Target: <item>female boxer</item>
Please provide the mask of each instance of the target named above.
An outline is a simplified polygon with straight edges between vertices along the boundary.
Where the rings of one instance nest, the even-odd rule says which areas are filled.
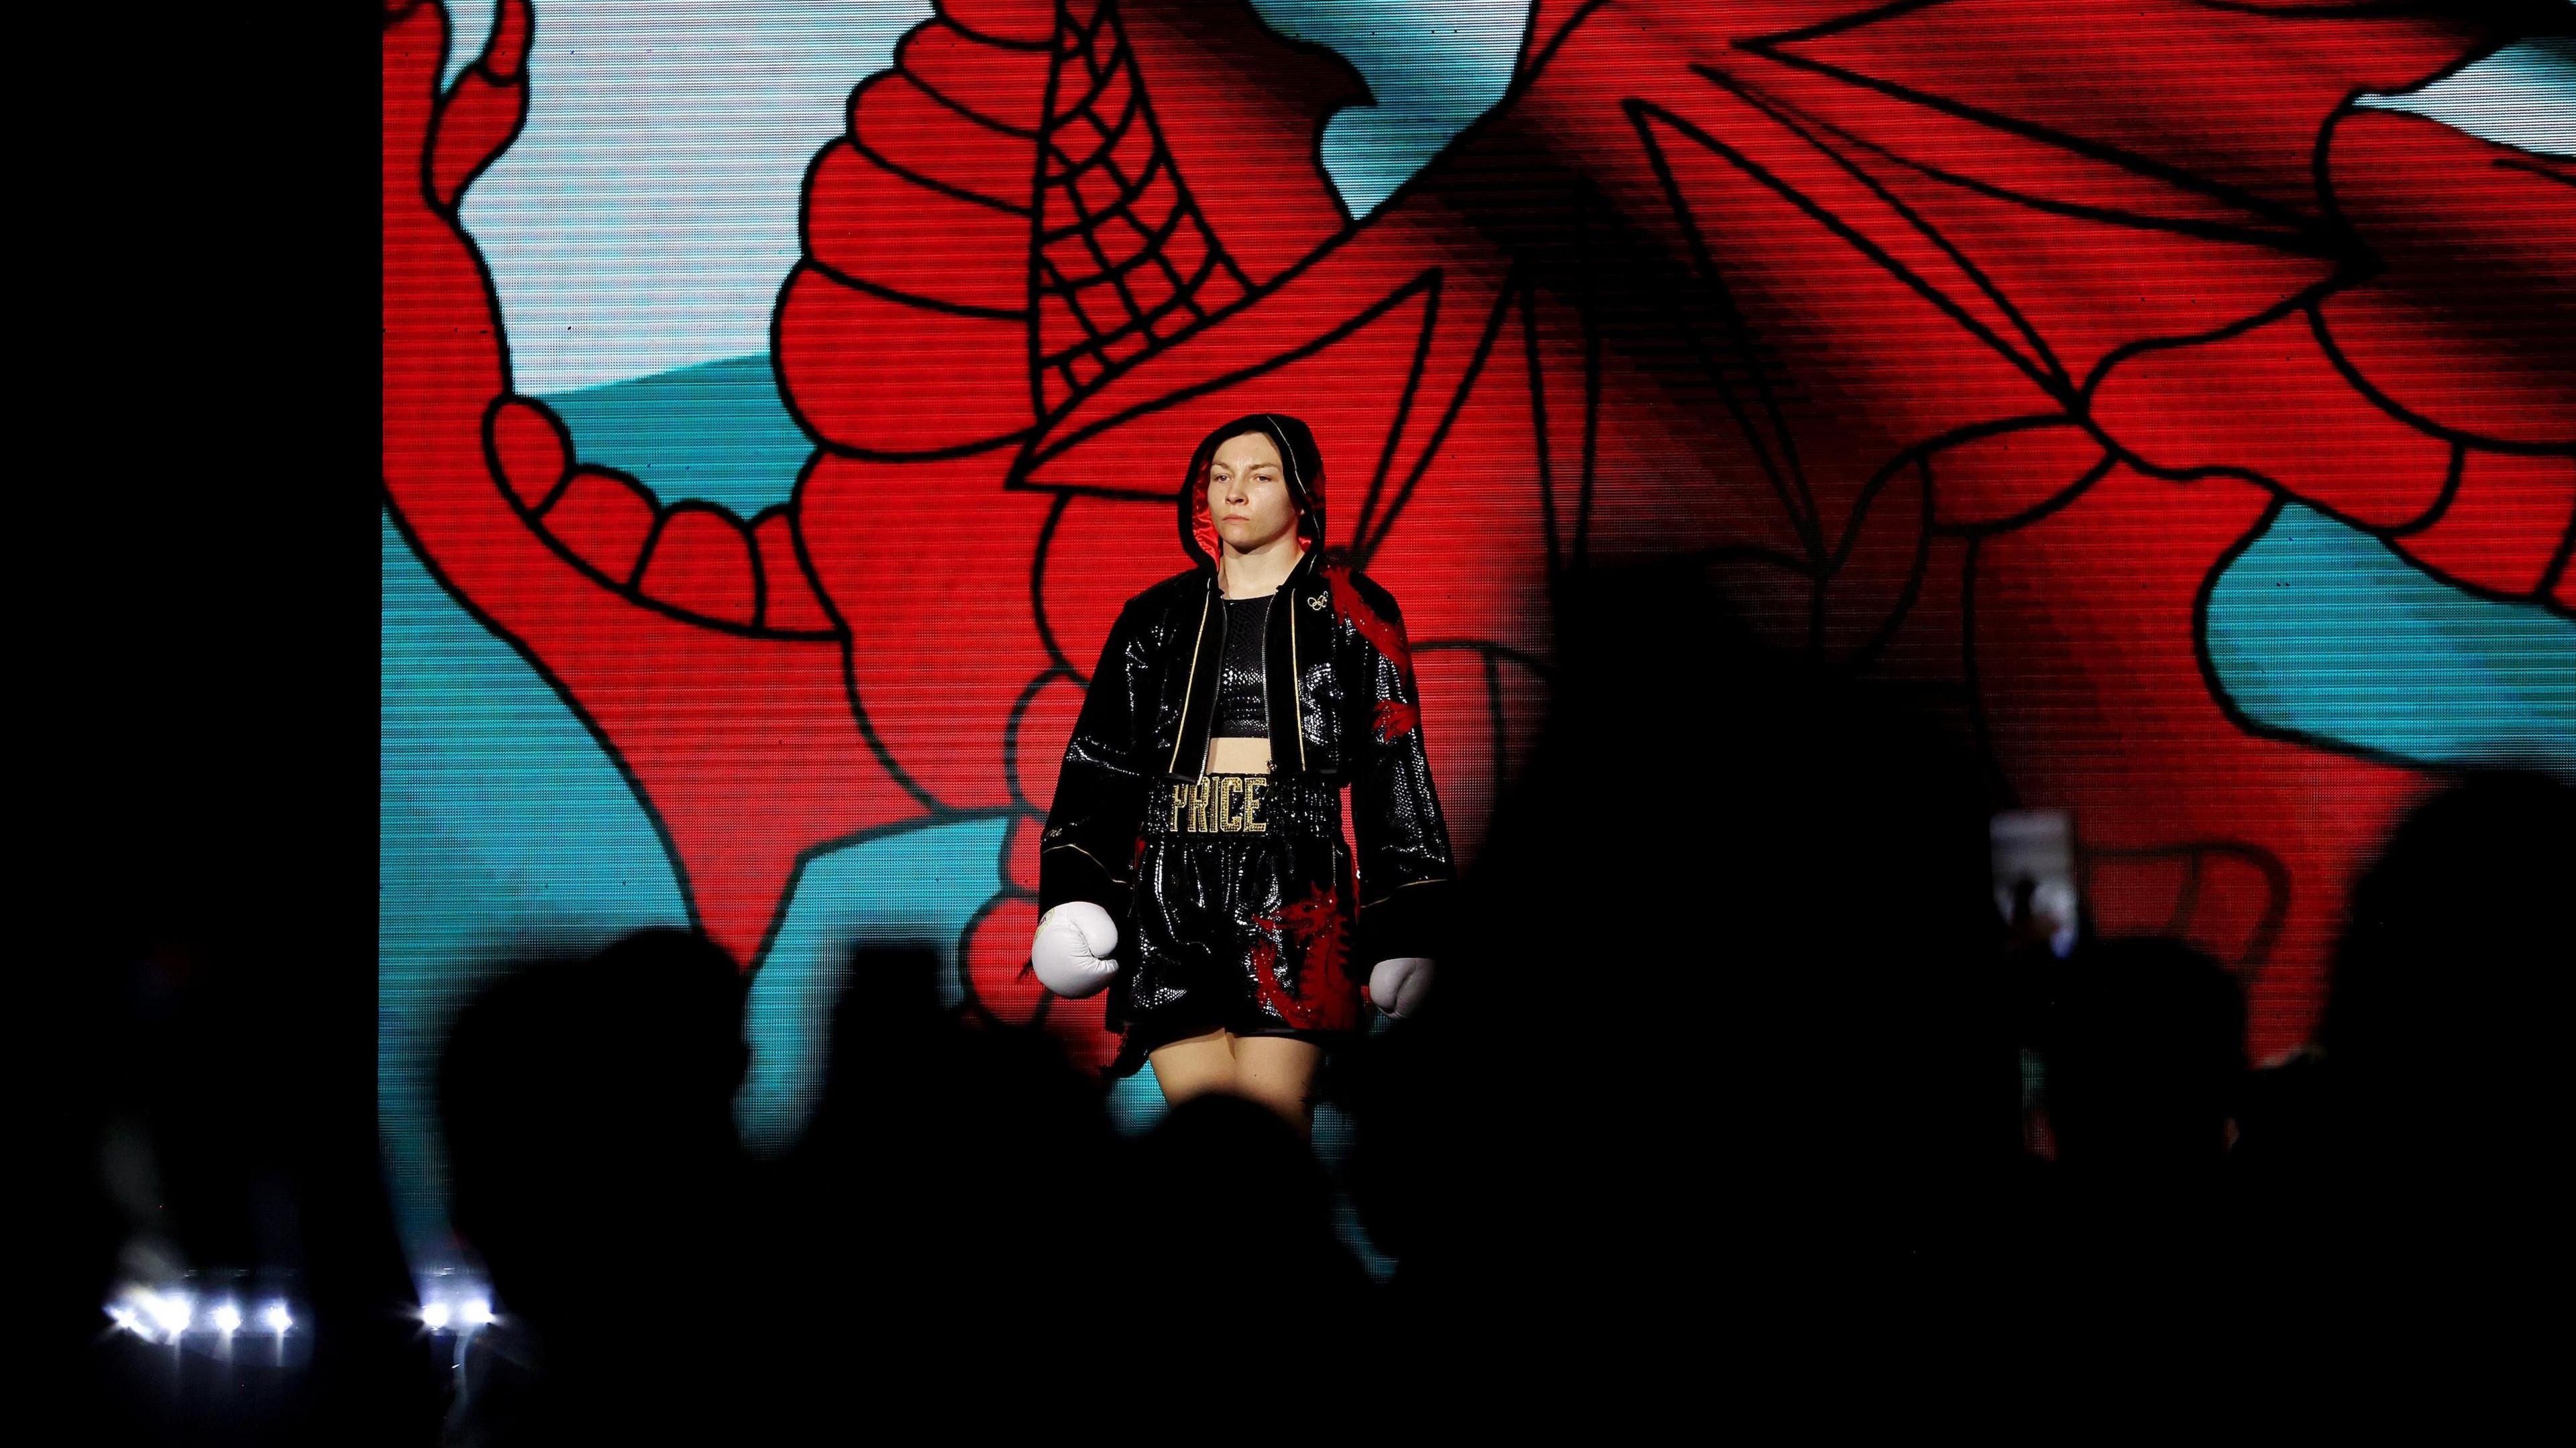
[[[1422,1008],[1455,866],[1424,746],[1416,685],[1401,615],[1390,593],[1325,553],[1324,466],[1311,430],[1296,418],[1263,412],[1224,423],[1196,448],[1179,492],[1180,539],[1195,565],[1131,598],[1111,629],[1067,750],[1041,845],[1041,915],[1031,965],[1048,989],[1075,998],[1109,988],[1107,1022],[1125,1038],[1116,1075],[1150,1061],[1167,1102],[1222,1091],[1260,1100],[1304,1127],[1326,1045],[1361,1028],[1365,1002],[1400,1020]],[[1349,790],[1356,856],[1342,836],[1342,790]]]

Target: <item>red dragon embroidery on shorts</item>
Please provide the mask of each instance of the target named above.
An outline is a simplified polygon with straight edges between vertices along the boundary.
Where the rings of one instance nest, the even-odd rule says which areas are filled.
[[[1293,990],[1283,987],[1277,973],[1278,946],[1267,933],[1258,939],[1251,954],[1259,1000],[1299,1029],[1346,1029],[1356,1023],[1358,995],[1351,978],[1347,927],[1338,893],[1320,885],[1275,913],[1257,915],[1253,921],[1265,932],[1278,931],[1294,946],[1301,965]]]

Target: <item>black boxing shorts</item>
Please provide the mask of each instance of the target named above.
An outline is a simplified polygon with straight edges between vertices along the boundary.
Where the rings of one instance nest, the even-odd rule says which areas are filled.
[[[1124,967],[1109,999],[1108,1023],[1126,1036],[1118,1070],[1131,1072],[1161,1044],[1223,1029],[1238,1035],[1292,1036],[1326,1042],[1363,1024],[1360,969],[1351,956],[1357,928],[1350,853],[1343,837],[1339,793],[1329,784],[1299,776],[1208,774],[1149,784],[1133,889],[1131,927],[1120,947]]]

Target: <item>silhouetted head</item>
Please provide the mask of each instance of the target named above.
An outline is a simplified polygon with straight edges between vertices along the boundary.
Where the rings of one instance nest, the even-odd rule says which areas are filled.
[[[438,1078],[454,1216],[459,1232],[485,1258],[506,1307],[549,1329],[613,1319],[734,1224],[725,1218],[739,1155],[730,1109],[746,1067],[743,984],[730,959],[698,935],[673,929],[632,934],[592,958],[535,962],[505,977],[468,1005],[451,1033]]]
[[[938,1001],[938,981],[942,966],[936,948],[922,942],[856,944],[851,948],[841,990],[833,1009],[827,1084],[864,1092],[874,1083],[918,1067],[918,1058],[948,1041],[950,1022]]]
[[[954,1355],[956,1336],[1039,1313],[1058,1313],[1095,1290],[1099,1266],[1094,1247],[1116,1216],[1105,1175],[1115,1141],[1097,1085],[1069,1065],[1047,1031],[941,1007],[938,999],[939,951],[922,943],[873,943],[855,947],[834,1017],[828,1069],[811,1115],[779,1171],[779,1211],[761,1231],[779,1301],[772,1316],[796,1342],[784,1350],[813,1391],[837,1388],[855,1352],[919,1387],[981,1360]],[[850,1314],[841,1292],[815,1293],[811,1282],[841,1281],[865,1296],[867,1312]],[[885,1323],[906,1323],[905,1342],[887,1343]]]
[[[1560,579],[1548,723],[1518,786],[1500,801],[1459,918],[1474,955],[1444,1005],[1448,1028],[1510,1043],[1485,1070],[1501,1092],[1531,1081],[1490,1151],[1509,1184],[1441,1209],[1474,1229],[1501,1213],[1526,1212],[1563,1237],[1564,1269],[1578,1280],[1614,1253],[1675,1281],[1690,1253],[1807,1268],[1810,1243],[1849,1263],[1867,1248],[1903,1253],[1947,1231],[1945,1187],[1958,1176],[2008,1167],[2016,1145],[2017,1060],[1993,976],[1999,924],[1990,897],[1987,803],[1977,766],[1923,715],[1918,697],[1855,683],[1835,667],[1765,649],[1697,565],[1591,566]],[[1730,1253],[1706,1225],[1720,1211],[1753,1223],[1763,1253]],[[1536,1232],[1496,1250],[1526,1255]]]
[[[1296,1129],[1268,1108],[1238,1097],[1209,1094],[1176,1105],[1141,1143],[1136,1157],[1137,1223],[1143,1249],[1166,1290],[1275,1285],[1282,1309],[1355,1280],[1357,1267],[1333,1235],[1329,1214],[1329,1182]]]
[[[2228,1149],[2227,1125],[2239,1102],[2245,1075],[2243,1002],[2235,980],[2212,957],[2178,940],[2120,939],[2095,942],[2066,962],[2047,1032],[2048,1101],[2059,1161],[2077,1169],[2161,1174],[2213,1165]]]
[[[2408,814],[2354,890],[2319,1035],[2327,1066],[2346,1084],[2378,1095],[2390,1106],[2433,1114],[2424,1128],[2447,1136],[2499,1127],[2557,1076],[2566,1019],[2559,1005],[2576,921],[2576,788],[2535,771],[2475,773],[2430,797]]]
[[[1869,1115],[1908,1114],[1933,1100],[1924,1071],[1933,1057],[1997,1052],[1965,1019],[2000,933],[1989,898],[1987,809],[1976,767],[1906,696],[1859,683],[1826,663],[1765,648],[1701,570],[1675,566],[1593,571],[1562,589],[1562,682],[1550,693],[1554,716],[1524,801],[1509,801],[1497,815],[1495,851],[1529,852],[1516,915],[1544,897],[1615,968],[1638,1007],[1688,1002],[1682,1021],[1710,1058],[1684,1078],[1737,1077],[1727,1099],[1775,1093],[1794,1140],[1842,1140]],[[1655,746],[1684,736],[1690,747],[1667,760]]]

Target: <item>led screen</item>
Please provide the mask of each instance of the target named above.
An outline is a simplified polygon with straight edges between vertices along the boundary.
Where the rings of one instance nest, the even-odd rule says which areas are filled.
[[[662,922],[700,927],[751,973],[751,1067],[738,1118],[757,1149],[791,1141],[816,1088],[825,1022],[852,939],[932,941],[952,1000],[1106,1062],[1099,1003],[1050,1000],[1026,973],[1039,825],[1088,671],[1121,601],[1185,565],[1171,504],[1188,447],[1212,420],[1267,407],[1310,419],[1333,466],[1335,544],[1405,600],[1432,759],[1464,865],[1547,714],[1550,586],[1571,569],[1658,556],[1700,559],[1772,645],[1943,699],[2019,806],[2071,810],[2103,927],[2183,932],[2238,969],[2261,1056],[2303,1039],[2352,867],[2439,765],[2506,755],[2576,774],[2569,278],[2576,71],[2565,50],[2357,8],[1953,1],[1928,5],[1131,0],[625,5],[559,1],[417,9],[386,30],[380,1089],[387,1156],[415,1258],[448,1252],[428,1082],[444,1023],[510,949]],[[1159,1109],[1147,1075],[1112,1096],[1131,1125]]]

